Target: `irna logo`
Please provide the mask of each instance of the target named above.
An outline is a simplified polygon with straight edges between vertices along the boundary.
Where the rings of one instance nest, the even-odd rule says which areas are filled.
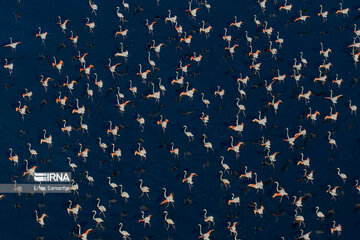
[[[35,172],[34,175],[34,180],[38,182],[70,182],[71,177],[71,173],[69,172],[42,172],[44,173]]]

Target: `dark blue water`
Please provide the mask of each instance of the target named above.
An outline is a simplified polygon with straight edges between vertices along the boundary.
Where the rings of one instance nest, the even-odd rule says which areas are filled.
[[[86,1],[4,1],[1,13],[1,41],[4,46],[10,38],[21,43],[14,52],[8,48],[0,48],[3,65],[6,58],[15,64],[11,77],[6,69],[1,70],[1,112],[0,129],[2,157],[0,183],[24,182],[25,160],[29,158],[27,142],[39,153],[37,159],[30,159],[29,166],[38,166],[38,172],[55,171],[70,171],[66,158],[70,157],[78,167],[72,177],[79,186],[79,194],[34,194],[7,194],[1,202],[0,219],[1,239],[77,239],[77,223],[82,225],[82,233],[89,228],[93,228],[87,239],[121,239],[117,224],[122,223],[133,239],[199,239],[198,223],[203,225],[203,232],[214,229],[211,239],[232,239],[226,222],[237,222],[238,239],[294,239],[300,236],[300,229],[311,233],[311,239],[331,239],[332,220],[343,226],[341,239],[354,239],[359,233],[360,218],[357,206],[360,200],[354,185],[359,176],[359,139],[358,116],[351,113],[347,103],[350,98],[354,105],[359,105],[358,70],[353,63],[349,46],[353,40],[353,23],[359,23],[359,4],[355,1],[346,1],[343,6],[351,9],[348,17],[334,15],[339,8],[338,1],[289,1],[293,6],[291,13],[279,12],[280,3],[267,2],[264,14],[256,1],[209,1],[211,8],[210,14],[201,3],[194,1],[191,5],[200,7],[196,19],[191,19],[185,11],[188,7],[188,1],[160,1],[160,6],[156,8],[156,1],[129,1],[130,11],[125,11],[120,1],[96,1],[99,8],[95,17]],[[170,84],[181,59],[184,65],[189,63],[193,52],[204,55],[200,64],[192,63],[184,80],[197,90],[193,100],[178,97],[185,88]],[[240,73],[251,78],[245,89],[248,98],[241,101],[246,107],[246,118],[240,112],[239,121],[245,124],[243,135],[239,136],[227,127],[235,123],[237,111],[236,100],[239,96],[236,80]],[[87,108],[83,120],[89,127],[89,134],[74,130],[69,137],[61,131],[63,118],[75,128],[79,128],[79,116],[70,113],[76,106],[75,98]],[[149,75],[145,85],[137,75],[139,63],[145,70],[151,68],[147,61],[147,51],[152,40],[166,45],[161,48],[160,59],[151,49],[151,59],[155,61],[159,69]],[[333,63],[325,85],[313,82],[324,59],[319,54],[321,42],[333,51],[327,61]],[[273,95],[282,100],[277,115],[266,105],[272,98],[263,85],[277,75],[277,69],[287,76],[284,83],[274,82]],[[163,23],[169,8],[178,18],[178,22],[193,38],[190,47],[182,43],[171,23]],[[176,226],[176,232],[171,227],[167,233],[163,216],[163,187],[174,194],[175,206],[167,209]],[[271,39],[278,50],[277,61],[268,53],[269,39],[253,21],[254,14],[274,28]],[[251,61],[245,35],[245,29],[253,39],[253,48],[262,51],[258,60],[261,64],[260,76],[249,69]],[[255,181],[238,180],[245,166],[258,174],[258,180],[264,181],[264,193],[246,187]],[[259,144],[262,136],[271,141],[271,153],[279,152],[274,168],[263,164],[266,153]],[[305,228],[294,224],[293,196],[304,196],[302,215],[305,219]],[[331,88],[335,95],[342,94],[335,108],[339,114],[337,122],[323,121],[333,103],[323,98],[330,95]],[[95,200],[99,197],[107,210],[102,229],[96,227],[91,211],[97,209]],[[78,51],[90,53],[86,58],[87,65],[94,65],[90,81],[78,71],[81,66],[75,57]],[[302,77],[298,86],[292,78],[294,58],[300,59],[301,50],[309,64],[301,70]],[[315,170],[313,184],[303,179],[303,167],[295,165],[300,158],[300,152],[311,159],[308,171]],[[226,191],[222,189],[219,177],[221,154],[232,170],[223,176],[231,182],[231,188]],[[150,82],[154,81],[157,92],[159,76],[167,90],[158,103],[144,97],[153,91]],[[307,130],[307,136],[296,140],[293,151],[285,141],[287,127],[292,137],[297,131],[300,124]],[[113,37],[120,24],[115,12],[118,5],[126,20],[121,26],[129,30],[127,38]],[[116,106],[116,87],[120,87],[129,103],[121,116]],[[119,193],[115,194],[107,183],[108,176],[131,195],[126,204]],[[232,37],[231,45],[238,43],[233,59],[224,48],[228,45],[222,38],[225,26]],[[245,143],[237,160],[234,153],[226,151],[230,144],[230,136]],[[67,213],[68,199],[82,206],[76,223]],[[182,183],[184,170],[197,173],[192,190]],[[270,197],[277,191],[274,181],[278,181],[290,196],[280,201]],[[121,127],[120,134],[116,139],[106,134],[109,120]],[[91,149],[86,164],[77,155],[79,142]],[[215,218],[216,225],[210,230],[203,220],[203,207]],[[15,109],[19,100],[30,108],[24,122]],[[313,93],[308,104],[297,99],[301,86]],[[140,140],[148,153],[145,161],[133,156]],[[110,159],[111,142],[122,149],[121,161]],[[53,137],[52,149],[40,143],[43,128]],[[140,210],[152,215],[151,228],[137,223],[141,216]],[[208,39],[199,32],[202,19],[214,28]],[[251,121],[258,116],[258,110],[268,119],[266,130]],[[315,125],[306,117],[309,106],[321,113]],[[140,197],[139,178],[150,188],[150,199]],[[130,53],[127,62],[113,55],[120,50],[120,41]],[[59,90],[70,99],[64,109],[55,103]],[[19,156],[19,166],[15,168],[8,158],[10,146]],[[35,36],[38,26],[49,33],[44,45]],[[253,201],[265,207],[263,218],[253,215]],[[48,215],[43,228],[36,222],[34,210]],[[72,94],[62,85],[66,80],[65,76],[77,81]],[[121,63],[113,79],[107,67],[109,57],[113,63]],[[57,24],[58,16],[70,20],[65,35]],[[241,205],[237,207],[226,205],[232,193],[241,198]],[[52,66],[53,56],[65,62],[61,74]],[[329,13],[328,20],[324,23],[318,15],[320,2]],[[336,201],[326,192],[328,184],[339,187]],[[165,132],[156,123],[161,114],[170,121]],[[40,82],[40,75],[53,78],[46,93]],[[105,82],[102,91],[97,91],[93,71]],[[182,125],[186,125],[196,138],[190,143],[183,132]],[[207,152],[202,141],[202,134],[206,134],[214,149]],[[300,10],[311,17],[305,23],[295,22]],[[87,16],[97,24],[92,35],[85,25]],[[69,39],[70,29],[80,38],[76,49]],[[244,23],[240,30],[229,26],[235,16]],[[156,21],[153,35],[149,34],[144,20]],[[137,113],[145,118],[145,131],[141,131],[136,120]],[[172,141],[180,150],[179,158],[175,159],[170,153]],[[327,138],[329,130],[339,146],[332,150]],[[213,94],[218,85],[226,91],[223,100]],[[110,147],[104,155],[98,144],[98,136]],[[319,221],[314,213],[317,205],[325,215],[325,221]],[[135,98],[128,89],[130,79],[139,90]],[[25,87],[34,93],[31,101],[22,99]],[[201,111],[211,116],[206,128],[200,119]],[[285,41],[281,50],[275,42],[277,31]],[[93,101],[86,96],[87,82],[94,91]],[[340,88],[331,82],[337,75],[344,80]],[[337,174],[338,166],[348,178],[345,184]],[[211,103],[208,109],[201,101],[201,91]],[[84,171],[95,179],[94,186],[89,186]]]

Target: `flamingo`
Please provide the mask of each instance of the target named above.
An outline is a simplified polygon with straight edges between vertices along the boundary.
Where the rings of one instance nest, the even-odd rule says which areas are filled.
[[[123,228],[123,223],[119,223],[119,227],[120,225],[119,229],[119,233],[122,235],[124,240],[128,239],[131,240],[130,238],[130,234],[126,231],[121,229]]]
[[[93,220],[97,223],[96,227],[100,226],[102,229],[103,227],[101,223],[103,222],[103,219],[99,218],[95,218],[96,212],[96,210],[91,211],[94,213],[92,219],[93,217]]]

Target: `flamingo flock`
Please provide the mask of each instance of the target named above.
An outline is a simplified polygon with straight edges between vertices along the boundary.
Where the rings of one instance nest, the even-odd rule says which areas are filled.
[[[251,19],[242,12],[235,16],[223,14],[220,19],[215,16],[221,4],[214,1],[181,1],[181,8],[163,0],[153,0],[142,7],[141,2],[123,0],[107,2],[90,0],[78,2],[85,14],[79,22],[79,17],[53,15],[44,26],[33,25],[33,39],[38,48],[30,49],[30,40],[16,33],[16,29],[8,29],[10,38],[4,38],[3,61],[7,89],[14,99],[6,98],[1,102],[12,107],[6,114],[21,128],[19,136],[3,139],[9,160],[3,169],[11,173],[14,197],[25,202],[34,197],[25,195],[19,183],[28,181],[38,172],[61,170],[72,172],[71,193],[61,195],[64,203],[56,205],[46,198],[50,195],[44,192],[41,200],[48,203],[31,210],[33,214],[24,215],[32,229],[40,228],[38,237],[47,236],[52,224],[56,227],[56,218],[67,219],[59,234],[71,234],[72,239],[205,239],[296,239],[351,238],[355,227],[354,219],[359,217],[359,165],[349,161],[358,155],[357,144],[358,64],[360,53],[360,32],[354,20],[360,13],[346,1],[334,4],[304,6],[296,1],[266,0],[240,3],[253,13]],[[18,79],[25,67],[20,57],[25,48],[27,52],[39,48],[42,56],[33,70],[37,73],[36,86],[25,79]],[[313,37],[312,27],[315,23],[323,34],[331,34],[345,43],[340,49],[325,37]],[[11,200],[12,195],[1,195],[1,202]],[[101,44],[97,40],[105,37],[107,44]],[[28,3],[16,1],[20,8]],[[350,202],[356,201],[355,206],[345,206]],[[350,72],[344,72],[343,63]],[[215,51],[223,55],[211,55]],[[53,32],[48,24],[54,25]],[[22,19],[16,19],[19,26]]]

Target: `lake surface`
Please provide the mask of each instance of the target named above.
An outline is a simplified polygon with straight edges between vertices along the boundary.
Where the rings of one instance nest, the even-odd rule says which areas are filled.
[[[2,44],[8,44],[11,36],[14,42],[21,41],[15,51],[8,47],[0,49],[3,66],[6,58],[14,64],[13,74],[3,68],[0,73],[2,85],[0,92],[1,100],[0,135],[2,158],[0,165],[0,183],[27,183],[24,159],[29,159],[29,167],[36,165],[38,172],[71,171],[67,156],[77,165],[73,178],[79,186],[79,194],[21,194],[9,193],[1,200],[0,227],[3,239],[77,239],[78,229],[76,224],[81,224],[81,233],[92,227],[87,239],[120,239],[119,222],[133,239],[196,239],[200,236],[198,224],[202,224],[203,233],[213,229],[210,239],[232,239],[227,222],[237,222],[238,239],[295,239],[300,236],[300,229],[311,233],[310,239],[324,239],[337,238],[337,233],[332,237],[330,231],[334,220],[344,228],[339,238],[352,240],[359,234],[360,224],[359,209],[360,195],[354,185],[359,176],[359,118],[349,110],[349,99],[355,106],[360,104],[358,71],[351,56],[355,22],[359,24],[358,1],[345,1],[343,8],[350,8],[349,16],[335,15],[340,6],[337,1],[289,1],[293,6],[290,12],[278,9],[284,2],[267,1],[264,13],[255,1],[210,1],[210,13],[200,1],[193,1],[192,8],[200,7],[194,20],[185,11],[189,7],[187,1],[161,1],[158,7],[155,0],[141,1],[128,1],[131,10],[125,11],[121,1],[95,1],[99,8],[95,16],[87,1],[20,1],[3,2],[0,33]],[[242,136],[228,128],[235,123],[238,110],[235,99],[239,97],[237,79],[240,74],[250,77],[247,87],[241,86],[248,96],[239,102],[246,107],[245,114],[239,113],[239,123],[245,123]],[[178,71],[195,91],[193,99],[179,96],[187,86],[172,85],[171,80],[175,79],[180,60],[184,66],[190,63],[187,74]],[[329,71],[322,70],[328,77],[325,84],[314,82],[324,58],[320,53],[320,42],[332,51],[327,59],[332,65]],[[276,81],[272,86],[275,100],[282,100],[277,113],[267,104],[273,99],[264,86],[265,80],[270,83],[279,68],[280,74],[287,74],[284,82]],[[181,41],[172,23],[165,21],[169,8],[178,18],[178,23],[192,38],[190,46]],[[264,191],[257,191],[247,186],[255,180],[238,179],[246,166],[264,182]],[[253,51],[261,50],[257,62],[263,63],[258,74],[248,67],[252,64],[244,31],[252,38]],[[302,210],[298,212],[305,218],[305,227],[294,223],[293,196],[304,197]],[[91,210],[97,210],[97,197],[107,210],[102,224],[104,229],[97,228]],[[290,77],[293,73],[294,57],[300,62],[300,51],[308,63],[299,72],[302,76],[298,84]],[[82,121],[88,125],[89,134],[81,132],[79,115],[71,113],[76,107],[76,99],[87,108]],[[301,157],[301,153],[310,158],[310,166],[307,171],[315,170],[313,184],[304,178],[304,166],[297,164]],[[264,157],[268,154],[260,144],[262,137],[271,141],[271,154],[279,151],[273,168]],[[145,97],[153,92],[151,82],[155,82],[155,92],[159,90],[158,77],[167,90],[158,103]],[[87,52],[86,65],[94,65],[89,79],[78,70],[82,67],[76,56]],[[285,140],[287,127],[291,136],[295,136],[300,126],[307,131],[306,137],[297,137],[293,150]],[[230,166],[230,171],[222,176],[230,181],[231,187],[226,190],[221,184],[219,171],[224,171],[219,157],[224,155],[224,162]],[[129,102],[121,115],[116,105],[117,86],[124,95]],[[114,193],[108,183],[109,175],[112,182],[123,186],[130,196],[126,203],[118,191]],[[263,31],[266,20],[273,31],[270,40],[278,52],[275,60],[269,51],[269,38]],[[175,207],[159,205],[164,199],[162,187],[167,188],[167,194],[174,193]],[[224,27],[228,28],[227,34],[232,36],[231,45],[238,44],[232,59],[224,39]],[[81,206],[76,223],[67,210],[69,200]],[[288,194],[290,199],[271,198],[276,191],[275,180]],[[230,136],[234,136],[234,143],[243,142],[238,158],[233,151],[226,151],[231,143]],[[137,222],[141,217],[141,209],[152,215],[150,227]],[[44,128],[53,138],[52,148],[40,143]],[[186,183],[182,183],[184,172],[196,174],[191,191]],[[166,231],[163,210],[167,210],[176,227]],[[312,92],[309,103],[297,99],[302,87]],[[139,178],[150,188],[149,199],[145,195],[140,199]],[[18,100],[29,107],[23,121],[16,109]],[[259,110],[267,119],[266,129],[252,122],[258,115]],[[116,138],[107,135],[110,121],[121,128]],[[122,150],[121,160],[111,159],[112,142]],[[138,147],[138,141],[147,150],[147,158],[143,160],[134,154]],[[79,143],[90,150],[86,163],[78,155]],[[204,207],[215,220],[215,226],[208,227],[203,218]],[[36,221],[34,210],[48,215],[42,228]],[[63,110],[56,102],[59,91],[69,99]],[[208,37],[199,32],[203,20],[213,28]],[[18,167],[9,161],[9,147],[20,157]],[[120,63],[113,78],[107,66],[109,57],[114,63]],[[69,136],[61,130],[64,119],[75,128]],[[329,13],[326,23],[318,15],[321,2]],[[150,48],[152,39],[158,44],[164,43],[159,56]],[[69,20],[65,35],[57,23],[59,17]],[[129,53],[127,60],[113,55],[121,50],[120,42]],[[339,186],[335,201],[327,191],[327,185]],[[265,207],[262,218],[254,214],[254,202]],[[157,123],[161,115],[169,120],[165,133]],[[342,95],[335,106],[327,98],[331,89],[335,95]],[[336,122],[324,119],[330,112],[330,107],[339,114]],[[61,73],[52,66],[53,57],[64,62]],[[71,94],[65,86],[66,77],[77,82]],[[314,125],[308,117],[309,108],[320,113]],[[240,206],[228,205],[232,193],[240,197]],[[138,75],[140,63],[143,71],[150,70],[145,84]],[[170,153],[172,141],[181,150],[177,159]],[[35,35],[39,30],[48,32],[44,45]],[[311,17],[304,22],[294,22],[300,11]],[[27,143],[31,143],[39,155],[30,159]],[[120,25],[128,31],[127,37],[114,36]],[[77,49],[69,39],[71,30],[79,37]],[[41,76],[52,78],[46,91],[40,82]],[[25,88],[33,92],[32,101],[21,98]],[[235,15],[243,23],[240,29],[230,25]],[[99,137],[108,145],[105,155],[97,143]],[[86,25],[87,17],[96,24],[92,35]],[[103,82],[102,91],[94,84],[95,72]],[[194,52],[203,56],[199,65],[190,59]],[[206,127],[200,119],[202,111],[211,117]],[[185,124],[195,139],[190,142],[182,129]],[[317,205],[326,218],[322,222],[314,214]],[[204,148],[202,133],[212,145],[213,151]],[[129,90],[129,79],[138,88],[136,97]],[[139,113],[145,119],[144,132],[136,120]],[[149,34],[145,21],[155,22],[153,34]],[[214,95],[218,85],[226,91],[222,98]],[[275,43],[277,31],[284,40],[281,48]],[[345,184],[337,173],[337,167],[348,176]],[[148,50],[157,68],[154,72],[148,62]],[[328,130],[338,146],[332,149],[328,139]],[[126,20],[120,23],[116,13],[117,5]],[[89,186],[84,171],[94,178],[94,186]],[[86,94],[87,82],[94,92],[92,100]],[[333,81],[337,75],[344,80],[339,88]],[[209,109],[201,100],[201,92],[210,102]],[[263,26],[257,27],[253,19],[255,13]]]

